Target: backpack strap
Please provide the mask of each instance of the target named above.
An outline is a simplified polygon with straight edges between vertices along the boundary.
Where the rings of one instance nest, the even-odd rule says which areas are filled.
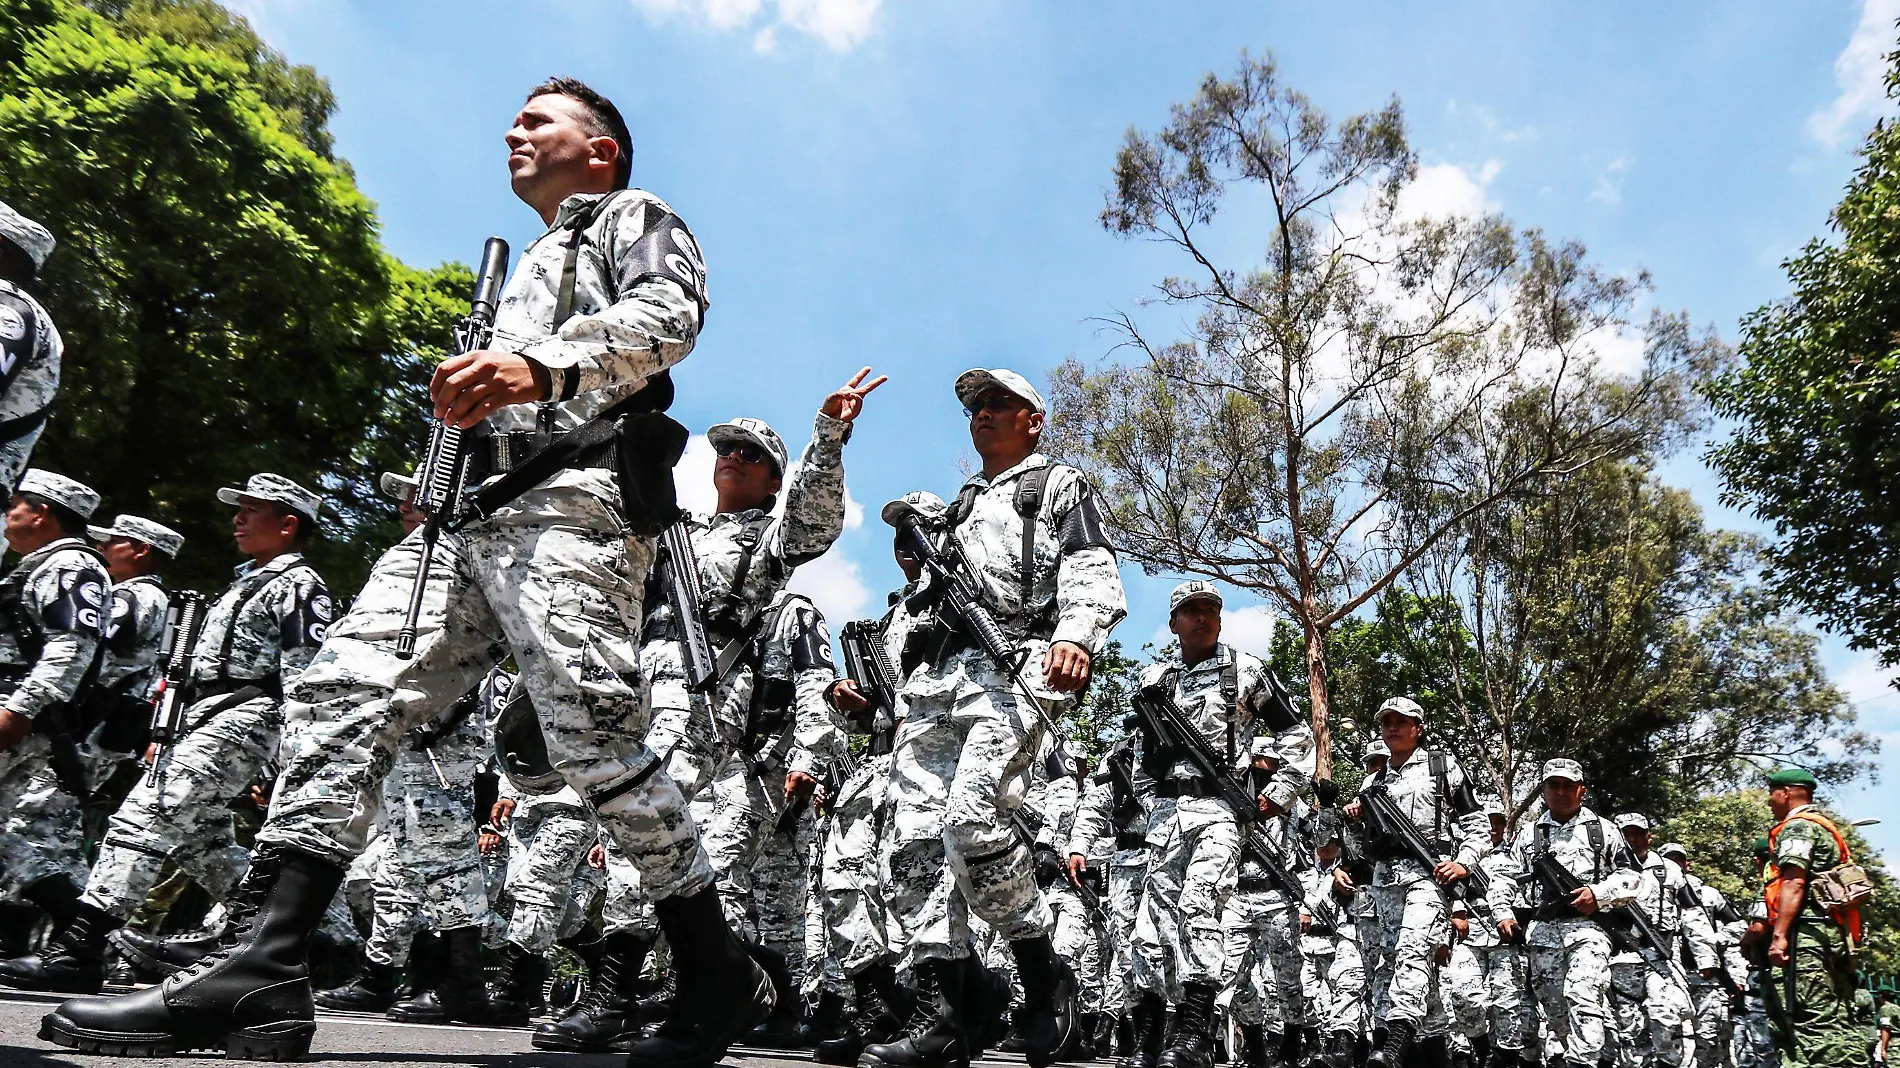
[[[1435,782],[1433,826],[1433,839],[1440,839],[1443,835],[1445,814],[1451,803],[1451,791],[1449,781],[1449,757],[1444,751],[1433,749],[1428,751],[1428,769]]]
[[[1237,654],[1231,646],[1223,645],[1223,661],[1220,679],[1220,690],[1224,704],[1230,711],[1226,732],[1227,760],[1230,768],[1236,758],[1236,729],[1232,713],[1237,711],[1239,698],[1238,683]]]
[[[578,213],[568,221],[566,228],[569,232],[553,321],[552,328],[555,333],[573,315],[574,293],[577,275],[579,251],[587,230],[601,217],[609,206],[624,190],[614,190],[601,197],[586,210]],[[606,272],[609,287],[613,286],[612,271]]]
[[[1602,880],[1602,858],[1605,848],[1605,836],[1600,818],[1594,818],[1585,826],[1591,844],[1592,860],[1592,884]]]
[[[1019,480],[1013,496],[1013,505],[1023,522],[1019,567],[1020,601],[1025,620],[1029,617],[1031,600],[1034,590],[1034,545],[1038,514],[1042,509],[1044,497],[1053,465],[1046,464],[1025,472]]]
[[[707,624],[711,629],[738,628],[746,607],[744,588],[765,532],[774,520],[769,515],[747,522],[745,531],[738,536],[740,553],[733,571],[732,581],[713,610],[708,613]],[[774,579],[780,578],[781,562],[774,556],[768,559],[774,570]]]

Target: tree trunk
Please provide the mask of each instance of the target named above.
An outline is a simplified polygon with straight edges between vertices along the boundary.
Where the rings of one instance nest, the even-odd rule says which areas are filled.
[[[1325,633],[1315,624],[1310,613],[1302,622],[1306,638],[1305,653],[1313,732],[1315,737],[1316,779],[1330,779],[1332,774],[1329,684],[1324,646]]]

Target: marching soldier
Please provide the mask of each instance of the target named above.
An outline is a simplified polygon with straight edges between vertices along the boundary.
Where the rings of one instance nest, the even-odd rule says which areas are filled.
[[[1530,999],[1527,962],[1523,945],[1501,937],[1497,929],[1473,916],[1467,918],[1468,932],[1463,942],[1475,959],[1480,977],[1478,999],[1483,1008],[1482,1031],[1491,1050],[1491,1063],[1498,1068],[1532,1068],[1541,1061],[1531,1044],[1535,1036],[1535,1009]],[[1511,841],[1506,837],[1507,819],[1502,803],[1494,800],[1484,807],[1490,826],[1491,848],[1480,858],[1478,867],[1490,881],[1489,903],[1496,916],[1513,915],[1523,904],[1520,876]]]
[[[1111,1024],[1119,1057],[1130,1055],[1133,1038],[1132,1012],[1138,990],[1134,974],[1137,961],[1129,939],[1137,918],[1147,862],[1145,838],[1148,807],[1152,804],[1152,780],[1146,780],[1138,787],[1133,740],[1127,737],[1106,754],[1084,790],[1065,850],[1069,879],[1088,885],[1099,897],[1104,943],[1101,993],[1096,1007]],[[1109,1044],[1098,1042],[1096,1057],[1108,1056]]]
[[[917,1008],[899,1040],[866,1047],[859,1062],[871,1068],[942,1068],[968,1056],[962,1009],[969,912],[1007,939],[1024,986],[1024,1053],[1036,1068],[1051,1063],[1074,1030],[1073,981],[1063,976],[1047,933],[1048,913],[1035,884],[1028,843],[1021,842],[1008,817],[1021,803],[1028,770],[1040,747],[1046,712],[1086,685],[1092,658],[1125,612],[1124,595],[1091,488],[1078,470],[1051,462],[1037,450],[1048,408],[1029,381],[1012,371],[975,369],[958,377],[954,391],[966,410],[982,470],[967,480],[939,530],[926,533],[963,562],[983,608],[1025,659],[1028,693],[966,633],[952,628],[941,600],[934,620],[913,632],[916,665],[903,684],[907,711],[896,740],[890,786],[895,843],[891,852],[891,908],[909,939],[907,953],[918,983]]]
[[[1675,1067],[1682,1063],[1684,1025],[1692,1016],[1691,992],[1676,978],[1681,970],[1670,965],[1687,956],[1695,962],[1697,972],[1717,966],[1713,936],[1700,909],[1685,909],[1684,901],[1691,896],[1683,871],[1671,860],[1652,850],[1649,820],[1641,813],[1624,813],[1615,820],[1634,859],[1646,875],[1632,908],[1642,909],[1666,944],[1661,952],[1646,946],[1633,953],[1622,953],[1612,960],[1613,1001],[1617,1014],[1624,1063]]]
[[[182,548],[183,536],[165,525],[138,516],[121,514],[108,526],[90,526],[87,531],[105,561],[112,582],[113,602],[94,696],[101,709],[94,719],[135,738],[150,727],[150,699],[158,677],[158,656],[170,601],[161,573]],[[107,746],[117,752],[135,752],[130,748]]]
[[[137,785],[111,819],[75,922],[39,956],[0,967],[0,981],[33,988],[88,992],[99,989],[104,939],[140,906],[169,859],[220,902],[232,893],[243,871],[247,851],[235,843],[228,801],[276,758],[282,725],[282,687],[313,659],[330,626],[332,609],[329,591],[301,554],[318,521],[321,497],[285,477],[266,473],[253,476],[244,487],[220,489],[219,501],[236,506],[234,533],[237,549],[250,557],[234,582],[209,607],[197,646],[182,734],[165,752],[153,754],[155,772]]]
[[[28,292],[56,242],[44,227],[0,201],[0,492],[11,497],[22,477],[59,387],[63,342],[45,308]]]
[[[1301,1032],[1313,1012],[1302,987],[1301,922],[1304,894],[1299,887],[1278,887],[1262,863],[1243,847],[1235,887],[1220,915],[1229,985],[1233,991],[1230,1011],[1238,1023],[1245,1047],[1243,1062],[1251,1068],[1287,1068],[1301,1064]],[[1258,821],[1254,831],[1277,851],[1289,873],[1304,869],[1306,805],[1296,800],[1291,808]],[[1270,777],[1283,761],[1275,749],[1263,744],[1256,749],[1252,764],[1256,771]],[[1311,741],[1301,734],[1296,745],[1310,753]]]
[[[1366,1026],[1366,971],[1350,894],[1342,896],[1332,872],[1343,860],[1343,846],[1337,822],[1322,824],[1314,854],[1317,863],[1300,874],[1304,897],[1301,914],[1302,950],[1306,972],[1302,977],[1306,1000],[1312,1005],[1321,1041],[1311,1062],[1324,1068],[1352,1068],[1359,1036]]]
[[[304,1053],[315,1030],[303,948],[364,841],[389,765],[406,732],[431,721],[511,653],[520,666],[555,767],[585,797],[641,873],[675,953],[685,1007],[633,1054],[636,1065],[708,1065],[771,1007],[771,987],[726,926],[685,800],[635,733],[645,717],[644,684],[634,637],[653,542],[642,534],[670,521],[665,465],[679,429],[660,414],[672,397],[668,370],[692,349],[707,306],[703,264],[687,228],[658,197],[628,188],[630,139],[617,108],[582,82],[559,78],[533,88],[506,136],[513,188],[549,228],[526,251],[499,299],[491,348],[456,355],[438,366],[430,391],[437,418],[480,433],[470,442],[471,478],[488,484],[481,517],[441,536],[426,583],[413,656],[398,655],[398,636],[422,562],[422,539],[414,535],[386,552],[317,658],[289,690],[294,744],[246,883],[247,912],[229,952],[156,988],[110,1001],[66,1003],[44,1020],[42,1034],[59,1044],[148,1055],[209,1046],[239,1055],[290,1056]],[[597,433],[607,444],[579,448]],[[620,453],[639,458],[622,470]],[[566,437],[586,425],[589,438]]]
[[[84,541],[86,522],[100,501],[95,491],[69,478],[34,468],[21,477],[5,518],[6,545],[22,557],[0,581],[0,736],[0,897],[24,899],[48,913],[56,923],[55,943],[86,922],[80,896],[85,876],[80,806],[91,790],[74,713],[96,674],[112,590],[104,560]],[[0,980],[16,986],[37,972],[42,957],[29,955],[0,963]],[[86,977],[95,990],[103,977],[103,962],[95,962]]]
[[[1656,850],[1659,854],[1674,861],[1683,872],[1693,903],[1685,899],[1684,908],[1699,910],[1713,936],[1716,964],[1712,967],[1703,967],[1690,976],[1693,1003],[1697,1068],[1722,1068],[1732,1036],[1732,990],[1739,990],[1739,980],[1728,976],[1732,959],[1740,965],[1737,930],[1746,926],[1736,908],[1722,892],[1694,874],[1686,848],[1679,843],[1668,843]]]

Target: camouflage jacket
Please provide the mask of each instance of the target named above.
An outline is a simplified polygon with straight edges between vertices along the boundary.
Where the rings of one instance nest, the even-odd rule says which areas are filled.
[[[1214,753],[1237,773],[1248,771],[1255,755],[1274,757],[1277,768],[1260,792],[1283,809],[1290,809],[1298,795],[1310,784],[1316,764],[1315,745],[1310,726],[1303,722],[1284,724],[1280,731],[1271,731],[1268,721],[1274,713],[1267,667],[1259,658],[1223,643],[1216,646],[1213,655],[1189,667],[1177,656],[1149,666],[1142,674],[1142,686],[1170,685],[1172,699]],[[1158,778],[1192,779],[1200,774],[1194,764],[1184,758],[1163,774],[1147,769]],[[1146,736],[1138,731],[1138,748],[1147,745]],[[1143,752],[1138,749],[1137,766],[1144,767]],[[1257,729],[1265,727],[1272,733],[1256,737]],[[1230,673],[1234,692],[1227,692]]]
[[[98,677],[98,684],[103,688],[120,690],[128,696],[145,699],[150,697],[156,684],[159,649],[165,626],[171,596],[157,576],[145,575],[115,585],[112,590],[113,605],[105,636],[105,650]]]
[[[1276,849],[1285,866],[1297,879],[1302,868],[1311,866],[1311,854],[1305,842],[1305,823],[1311,810],[1296,796],[1280,815],[1260,818],[1242,833],[1257,833]],[[1237,869],[1240,880],[1264,880],[1268,878],[1267,870],[1246,847],[1244,838]],[[1261,903],[1267,908],[1294,907],[1298,900],[1292,900],[1276,886],[1260,891]]]
[[[1155,805],[1154,780],[1144,774],[1138,760],[1132,761],[1127,785],[1132,788],[1131,796],[1124,801],[1132,815],[1125,826],[1118,828],[1116,818],[1117,787],[1109,761],[1126,759],[1112,749],[1102,760],[1080,800],[1076,819],[1071,830],[1067,852],[1093,859],[1133,850],[1132,862],[1145,863],[1145,840]]]
[[[1629,865],[1623,838],[1613,823],[1584,806],[1569,822],[1559,822],[1546,810],[1531,827],[1521,830],[1510,848],[1518,868],[1531,873],[1538,858],[1546,851],[1566,870],[1590,886],[1600,908],[1619,908],[1634,902],[1644,879],[1642,873]],[[1526,934],[1531,945],[1563,945],[1565,928],[1595,922],[1587,918],[1573,916],[1549,920],[1533,920]],[[1531,907],[1546,905],[1549,892],[1538,880],[1528,885]],[[1593,821],[1599,828],[1594,835],[1588,829]]]
[[[1465,773],[1454,755],[1436,750],[1443,762],[1443,780],[1432,769],[1433,751],[1421,746],[1413,751],[1402,764],[1389,761],[1385,769],[1367,780],[1367,785],[1383,784],[1402,813],[1411,820],[1428,842],[1436,843],[1442,859],[1451,859],[1470,869],[1490,847],[1489,819],[1472,796]],[[1406,856],[1380,860],[1375,869],[1375,883],[1409,882],[1432,877],[1424,867]],[[1612,841],[1620,841],[1620,835],[1612,832]]]
[[[325,640],[334,612],[331,597],[321,577],[304,561],[301,553],[291,552],[276,557],[261,567],[249,562],[237,569],[237,579],[210,605],[195,653],[193,676],[198,683],[219,681],[256,682],[276,694],[308,666]]]
[[[3,707],[31,719],[51,704],[72,702],[92,672],[103,640],[111,584],[100,558],[78,538],[61,538],[26,555],[0,581],[0,599],[9,602],[17,595],[17,610],[0,610],[0,673],[9,689]]]
[[[1032,815],[1037,826],[1035,844],[1060,852],[1066,847],[1077,819],[1081,796],[1080,786],[1073,775],[1059,775],[1049,779],[1038,775],[1038,781],[1029,789],[1022,810]]]
[[[0,280],[0,380],[10,379],[0,397],[0,424],[44,412],[52,403],[59,387],[63,342],[49,314],[32,296],[8,281]],[[44,427],[42,422],[20,430],[17,437],[0,436],[0,488],[9,496],[27,467],[33,446]]]
[[[753,760],[813,775],[822,764],[830,760],[844,739],[842,720],[825,699],[826,690],[838,678],[831,651],[831,641],[823,616],[809,600],[798,594],[779,593],[767,613],[769,626],[755,639],[752,654],[741,658],[746,667],[735,671],[736,683],[725,691],[727,707],[723,717],[745,725],[745,741]]]

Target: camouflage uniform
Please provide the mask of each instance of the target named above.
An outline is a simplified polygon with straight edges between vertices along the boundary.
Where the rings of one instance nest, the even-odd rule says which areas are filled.
[[[120,918],[130,916],[159,877],[168,858],[184,870],[216,900],[226,897],[247,866],[247,853],[234,839],[228,803],[276,759],[283,722],[281,686],[309,665],[324,640],[332,615],[331,597],[322,580],[298,552],[288,552],[260,566],[250,562],[238,569],[238,579],[208,607],[194,662],[191,703],[184,713],[185,732],[160,758],[159,779],[140,782],[112,818],[86,890],[85,902]]]
[[[694,893],[711,879],[682,795],[638,738],[645,721],[644,682],[634,637],[642,618],[641,599],[653,549],[649,539],[627,536],[621,489],[613,472],[601,467],[564,468],[485,518],[442,536],[429,580],[413,659],[398,658],[394,644],[420,560],[420,530],[386,552],[315,662],[289,691],[294,747],[260,843],[288,847],[342,865],[363,848],[380,787],[407,730],[422,725],[475,686],[500,659],[512,652],[531,693],[553,765],[596,809],[610,835],[642,870],[654,897]],[[562,201],[552,226],[524,252],[500,299],[492,348],[515,350],[549,368],[552,402],[504,406],[484,420],[488,430],[531,438],[541,427],[567,431],[651,384],[692,349],[704,309],[704,274],[690,237],[662,202],[642,190],[574,195]],[[556,322],[570,222],[578,223],[572,318]]]
[[[25,555],[0,583],[0,616],[8,620],[0,629],[0,676],[6,683],[5,709],[36,720],[43,715],[72,715],[67,706],[82,696],[102,643],[111,583],[98,556],[79,539],[64,537]],[[13,897],[39,880],[62,875],[83,883],[81,798],[61,787],[54,769],[50,737],[37,731],[0,756],[0,897]],[[21,488],[33,489],[42,472],[28,472]]]
[[[1535,1034],[1536,1012],[1529,995],[1526,953],[1523,945],[1503,941],[1497,929],[1480,916],[1469,915],[1469,933],[1460,946],[1476,966],[1476,1010],[1477,1020],[1462,1020],[1467,1038],[1486,1033],[1495,1049],[1514,1055],[1528,1051],[1534,1054],[1530,1041]],[[1487,902],[1496,916],[1505,917],[1524,902],[1518,878],[1521,873],[1508,840],[1486,852],[1477,865],[1489,880],[1491,892]],[[1469,998],[1453,996],[1454,1010],[1470,1005]],[[1462,994],[1466,988],[1454,985]]]
[[[488,748],[482,711],[472,710],[456,723],[430,727],[435,736],[412,730],[397,757],[389,800],[399,807],[399,817],[388,821],[392,842],[389,859],[391,881],[418,891],[429,928],[444,931],[485,922],[487,909],[476,838],[473,781],[485,761]],[[462,701],[478,701],[480,692],[466,696]]]
[[[1314,1007],[1304,995],[1301,978],[1302,965],[1301,894],[1292,896],[1272,884],[1266,870],[1242,847],[1234,893],[1228,898],[1219,918],[1224,963],[1223,986],[1231,993],[1230,1013],[1242,1025],[1261,1024],[1272,1038],[1269,1048],[1276,1047],[1289,1028],[1296,1029],[1313,1021]],[[1277,848],[1289,867],[1296,869],[1306,851],[1299,828],[1304,805],[1295,799],[1289,812],[1255,822],[1254,830]]]
[[[1532,891],[1533,919],[1526,932],[1532,986],[1546,1030],[1545,1062],[1555,1061],[1570,1068],[1596,1068],[1605,1051],[1612,1017],[1609,999],[1611,939],[1601,925],[1569,908],[1567,902],[1552,900],[1546,887],[1534,882]],[[1521,870],[1530,871],[1538,857],[1548,854],[1573,875],[1590,885],[1600,909],[1621,907],[1634,901],[1643,876],[1622,863],[1627,854],[1617,827],[1585,806],[1569,822],[1559,823],[1546,811],[1532,827],[1521,831],[1512,844],[1512,857]]]
[[[12,282],[0,278],[0,496],[10,497],[19,484],[59,387],[64,343],[46,310],[34,297]],[[50,232],[0,202],[0,238],[23,249],[38,269],[55,244]]]
[[[748,876],[752,927],[757,943],[782,955],[802,992],[815,988],[821,956],[807,956],[806,916],[817,850],[821,847],[818,824],[810,809],[803,811],[785,831],[768,824],[758,859]]]
[[[1811,903],[1811,889],[1790,931],[1791,965],[1771,967],[1768,974],[1776,996],[1767,1002],[1768,1015],[1774,1031],[1775,1044],[1788,1068],[1856,1068],[1870,1063],[1866,1040],[1853,1011],[1854,974],[1841,927]],[[1846,863],[1830,831],[1800,814],[1822,815],[1815,805],[1795,807],[1772,835],[1771,873],[1781,867],[1797,869],[1811,878]],[[1787,968],[1794,968],[1793,1019],[1791,1027],[1783,994]]]
[[[1694,1023],[1696,1068],[1722,1068],[1726,1061],[1733,1030],[1731,997],[1728,986],[1718,978],[1708,978],[1699,971],[1690,976],[1692,997],[1695,1006]],[[1739,923],[1739,915],[1730,901],[1717,889],[1686,870],[1683,876],[1695,903],[1684,910],[1692,908],[1700,912],[1713,937],[1713,948],[1717,957],[1716,969],[1727,970],[1730,956],[1737,949],[1734,929]],[[1666,846],[1660,851],[1666,853],[1672,847]]]
[[[1299,874],[1304,896],[1302,913],[1311,920],[1301,933],[1302,989],[1312,1023],[1322,1035],[1361,1035],[1367,1023],[1366,974],[1354,913],[1347,903],[1341,902],[1334,891],[1334,865],[1314,866]]]
[[[1048,929],[1048,913],[1034,883],[1027,844],[1018,841],[1008,819],[1028,789],[1027,771],[1037,751],[1043,725],[1008,677],[979,649],[957,643],[918,666],[903,683],[906,713],[895,737],[890,785],[893,834],[889,906],[905,933],[907,960],[958,959],[967,953],[969,913],[975,912],[1008,941],[1039,937]],[[944,536],[958,541],[984,601],[1007,637],[1025,653],[1032,686],[1038,686],[1044,654],[1053,642],[1073,642],[1094,656],[1126,609],[1114,556],[1098,533],[1092,492],[1080,472],[1036,454],[990,480],[977,473],[967,480]],[[1013,501],[1019,479],[1048,468],[1032,535],[1028,575],[1023,573],[1024,518]],[[1047,706],[1064,699],[1043,691],[1035,696]],[[933,629],[921,623],[914,633],[922,635]]]
[[[1055,769],[1058,773],[1041,786],[1041,798],[1030,798],[1043,817],[1036,845],[1058,861],[1042,891],[1052,919],[1051,938],[1056,954],[1069,964],[1075,974],[1080,995],[1079,1010],[1086,1013],[1098,1012],[1105,997],[1104,971],[1106,964],[1101,935],[1099,895],[1089,890],[1089,900],[1069,880],[1061,865],[1079,813],[1082,788],[1073,774],[1065,767]]]
[[[544,954],[558,939],[576,934],[586,922],[589,903],[603,882],[603,875],[586,864],[586,855],[599,838],[595,818],[571,786],[549,795],[520,792],[504,777],[501,792],[517,802],[506,828],[507,862],[505,898],[509,912],[505,940],[533,954]]]
[[[888,814],[884,801],[891,757],[886,754],[869,759],[841,785],[830,807],[831,824],[822,851],[820,884],[825,905],[828,952],[846,975],[856,975],[865,968],[890,959],[899,946],[893,945],[897,932],[885,909],[887,876],[879,844]]]
[[[1617,1017],[1619,1061],[1628,1068],[1657,1065],[1675,1068],[1683,1062],[1685,1024],[1691,1022],[1693,1011],[1689,991],[1675,980],[1663,957],[1646,947],[1638,953],[1624,952],[1612,957],[1612,1005]],[[1689,892],[1680,866],[1652,850],[1638,861],[1644,874],[1633,908],[1642,908],[1661,937],[1671,946],[1668,958],[1679,961],[1684,939],[1699,969],[1716,965],[1712,934],[1700,910],[1684,910],[1681,899]]]
[[[1106,871],[1106,892],[1103,904],[1108,941],[1102,1011],[1122,1016],[1132,1008],[1138,989],[1160,989],[1153,981],[1145,982],[1146,958],[1134,952],[1132,934],[1139,915],[1148,866],[1146,839],[1149,815],[1154,804],[1152,780],[1142,774],[1130,748],[1105,757],[1079,807],[1066,853],[1084,856],[1091,868]],[[1109,767],[1109,761],[1120,761],[1125,778]]]

